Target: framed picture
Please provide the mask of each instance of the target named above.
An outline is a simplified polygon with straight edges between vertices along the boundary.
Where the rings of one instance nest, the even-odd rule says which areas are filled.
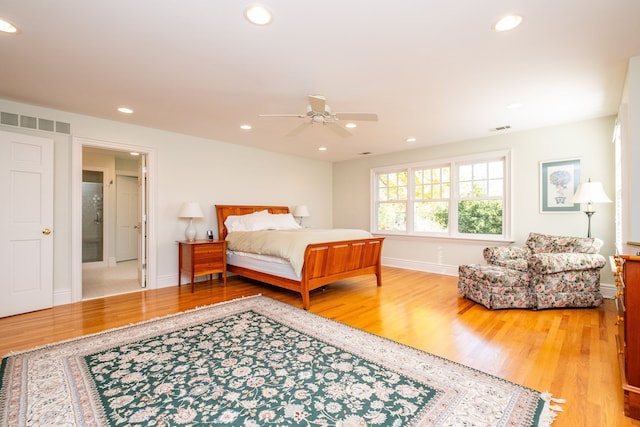
[[[580,204],[569,203],[575,193],[580,182],[580,159],[568,159],[570,160],[546,161],[540,162],[540,211],[543,213],[559,213],[580,212]]]

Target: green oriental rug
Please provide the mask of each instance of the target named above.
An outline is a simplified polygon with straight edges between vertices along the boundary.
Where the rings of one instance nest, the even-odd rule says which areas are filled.
[[[461,365],[261,296],[257,296],[214,305],[171,316],[10,355],[2,360],[0,371],[0,426],[52,425],[59,426],[189,426],[212,425],[249,426],[549,426],[558,407],[551,404],[550,396]]]

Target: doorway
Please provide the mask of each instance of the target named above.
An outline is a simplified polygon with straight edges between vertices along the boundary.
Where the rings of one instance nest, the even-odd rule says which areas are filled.
[[[72,233],[73,237],[72,252],[72,300],[76,301],[140,290],[146,287],[155,287],[155,251],[148,246],[154,239],[151,226],[153,213],[148,202],[151,193],[149,181],[150,163],[154,162],[154,151],[146,148],[78,138],[74,138],[72,156]]]
[[[140,210],[138,180],[142,162],[140,154],[83,146],[82,156],[82,299],[88,299],[138,291],[147,284],[139,279],[138,270],[143,260],[138,259],[138,239],[142,237],[138,231],[138,218],[142,217]]]

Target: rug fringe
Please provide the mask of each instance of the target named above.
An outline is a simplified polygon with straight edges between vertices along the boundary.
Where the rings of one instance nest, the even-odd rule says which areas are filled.
[[[558,414],[557,413],[563,411],[563,408],[558,404],[567,403],[565,399],[553,397],[550,392],[544,392],[540,394],[541,399],[545,402],[544,407],[542,413],[540,417],[540,426],[550,426],[556,418]]]

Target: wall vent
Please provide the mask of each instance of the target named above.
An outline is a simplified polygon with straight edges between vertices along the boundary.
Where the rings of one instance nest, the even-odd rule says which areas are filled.
[[[54,130],[54,122],[53,120],[43,119],[39,119],[38,122],[38,129],[53,132]]]
[[[35,117],[26,116],[22,115],[21,117],[20,115],[20,126],[25,128],[36,129],[37,129],[37,118]]]
[[[19,124],[19,115],[10,113],[1,112],[0,115],[0,123],[2,124],[14,126],[18,126]]]
[[[66,134],[71,134],[71,129],[69,123],[40,118],[12,113],[6,112],[0,112],[0,124],[5,125],[20,127],[31,129],[36,129],[44,131]]]

